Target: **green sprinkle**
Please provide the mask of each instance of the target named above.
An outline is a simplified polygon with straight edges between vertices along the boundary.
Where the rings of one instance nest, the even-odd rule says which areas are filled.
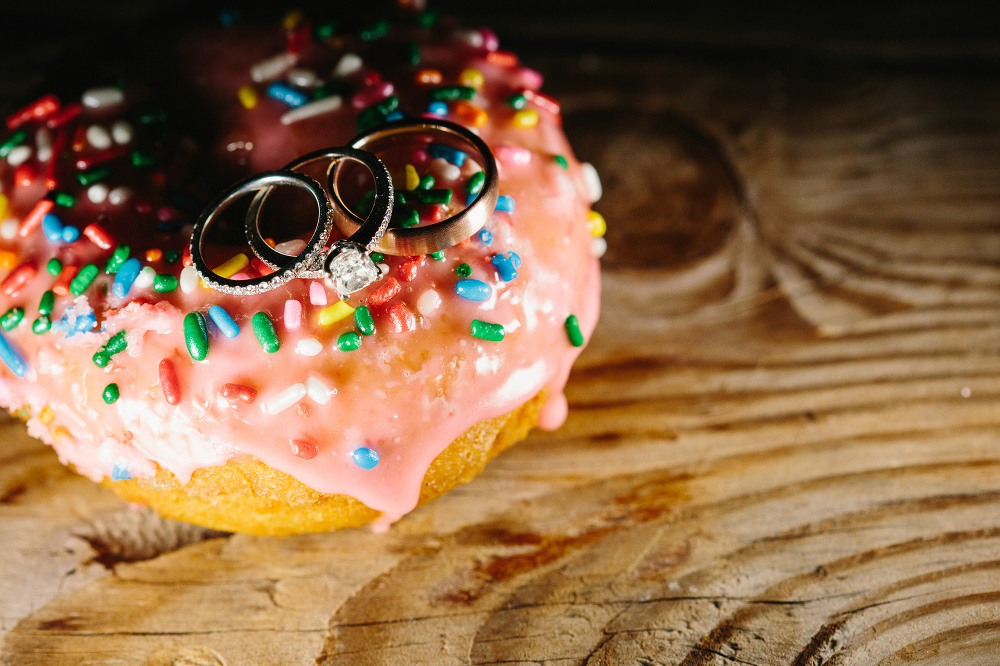
[[[24,129],[20,129],[12,135],[7,140],[0,144],[0,158],[6,158],[13,149],[24,142],[27,138],[27,131]]]
[[[358,115],[357,122],[358,131],[363,131],[380,124],[385,121],[385,117],[397,109],[399,105],[399,98],[395,95],[391,95],[366,108]]]
[[[77,179],[82,186],[88,186],[102,180],[110,175],[110,168],[102,166],[86,172],[77,173]]]
[[[557,154],[553,158],[556,163],[563,169],[568,169],[569,165],[566,159],[563,155]]]
[[[504,339],[505,334],[505,330],[503,326],[499,324],[486,322],[476,319],[471,322],[471,335],[477,338],[489,341],[500,341]]]
[[[204,316],[198,312],[190,312],[185,316],[183,324],[186,345],[190,355],[195,361],[200,361],[206,358],[209,351],[209,344],[207,327]]]
[[[165,250],[163,255],[165,260],[169,263],[173,263],[179,259],[180,255],[177,251],[173,250]]]
[[[138,168],[154,165],[155,161],[152,157],[138,151],[133,151],[131,155],[131,160],[133,167]]]
[[[344,97],[349,97],[351,90],[349,84],[343,81],[330,81],[314,89],[313,94],[313,98],[318,100],[329,96],[338,95]]]
[[[466,263],[462,263],[456,267],[455,271],[458,276],[463,278],[468,277],[472,274],[472,269],[470,265]]]
[[[414,190],[413,194],[417,201],[422,204],[447,204],[451,202],[452,193],[452,189],[430,189],[428,190]]]
[[[428,255],[435,261],[444,261],[445,257],[444,251],[437,251]]]
[[[360,216],[365,216],[370,210],[375,198],[375,190],[370,191],[365,193],[361,200],[354,204],[353,209]]]
[[[354,314],[355,323],[362,334],[367,336],[372,335],[375,331],[374,321],[371,312],[367,306],[362,305],[355,309]]]
[[[364,41],[372,41],[380,38],[387,34],[389,27],[389,22],[381,18],[369,26],[360,30],[359,37]]]
[[[429,96],[432,101],[444,101],[471,100],[475,95],[475,89],[469,86],[451,85],[441,86],[433,88],[429,92]]]
[[[335,35],[337,26],[335,21],[331,21],[318,25],[315,30],[315,35],[318,41],[323,41]]]
[[[106,367],[110,361],[110,356],[101,350],[98,350],[92,357],[94,364],[101,368]]]
[[[527,99],[524,95],[520,93],[516,93],[508,98],[506,101],[512,107],[517,110],[519,110],[525,107],[527,103]]]
[[[418,65],[421,59],[419,47],[415,41],[409,41],[406,46],[406,61],[411,65]]]
[[[117,272],[129,257],[130,249],[128,245],[118,245],[114,252],[107,262],[104,271],[109,275]]]
[[[584,338],[580,330],[578,318],[574,315],[570,314],[565,321],[565,327],[570,343],[575,347],[581,347],[584,343]]]
[[[48,332],[51,328],[51,319],[47,316],[44,315],[37,318],[32,324],[32,332],[38,335]]]
[[[384,259],[384,255],[379,252],[371,252],[370,257],[373,263],[381,263]]]
[[[153,286],[155,292],[162,293],[166,293],[174,291],[178,288],[179,283],[177,277],[171,274],[159,274],[155,276]]]
[[[61,261],[57,258],[53,257],[48,261],[46,265],[46,269],[49,274],[53,276],[57,276],[61,273],[63,266]]]
[[[338,349],[345,352],[353,351],[359,348],[361,343],[361,338],[358,334],[351,331],[349,331],[340,335],[337,342]]]
[[[71,282],[70,289],[71,293],[75,296],[81,296],[92,283],[99,273],[97,266],[93,264],[87,264],[81,269]]]
[[[127,341],[125,337],[125,331],[121,330],[113,336],[93,355],[92,359],[96,366],[103,368],[107,366],[112,356],[123,351],[127,348]]]
[[[49,290],[44,292],[41,298],[38,309],[39,315],[50,315],[54,307],[54,291]]]
[[[149,124],[161,122],[165,122],[167,119],[167,112],[161,108],[155,107],[149,107],[138,112],[133,116],[134,120],[137,124]]]
[[[0,328],[5,332],[9,332],[19,325],[24,316],[24,309],[20,307],[12,307],[0,317]]]
[[[420,27],[427,28],[433,27],[437,23],[438,14],[436,10],[429,10],[420,14],[417,18],[417,23]]]
[[[116,383],[110,383],[103,389],[102,397],[106,404],[113,404],[120,398],[120,389]]]
[[[54,193],[53,198],[55,204],[67,208],[72,207],[76,201],[76,197],[64,192],[57,192],[59,193]]]
[[[420,177],[419,182],[417,189],[422,190],[429,190],[433,188],[435,183],[435,180],[433,176],[429,174],[426,174]]]
[[[470,177],[466,184],[466,194],[478,194],[482,189],[485,179],[485,173],[482,171],[478,171]]]
[[[265,352],[270,353],[276,352],[280,347],[280,343],[273,323],[265,312],[258,312],[252,316],[252,327],[255,335]]]
[[[394,202],[393,202],[395,206],[403,206],[407,205],[408,201],[407,195],[405,190],[396,189],[398,190],[394,190]]]
[[[411,228],[419,225],[419,215],[416,210],[402,208],[398,207],[394,207],[393,214],[393,220],[400,228]]]

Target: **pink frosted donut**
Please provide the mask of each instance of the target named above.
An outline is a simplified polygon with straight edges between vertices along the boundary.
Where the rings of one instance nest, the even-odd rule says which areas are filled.
[[[576,161],[561,129],[558,103],[539,91],[541,77],[498,48],[493,33],[430,25],[420,15],[339,35],[294,15],[271,29],[239,25],[193,35],[182,43],[182,61],[225,134],[205,158],[186,139],[171,136],[158,112],[129,88],[91,88],[78,101],[47,96],[10,116],[0,150],[0,269],[0,404],[27,420],[29,432],[49,444],[80,473],[172,516],[225,529],[278,534],[397,520],[420,502],[472,477],[486,460],[462,467],[470,446],[493,455],[534,424],[555,429],[566,417],[563,389],[571,366],[596,324],[599,306],[599,247],[604,221],[589,208],[596,196],[593,169]],[[279,167],[309,150],[345,144],[362,127],[422,113],[442,117],[475,130],[498,158],[501,200],[482,233],[432,256],[381,258],[383,277],[345,300],[323,281],[298,279],[265,294],[241,297],[219,293],[202,284],[186,256],[192,221],[214,190],[197,183],[204,162],[222,156],[236,177]],[[477,166],[433,145],[385,160],[397,190],[412,190],[420,177],[432,176],[435,190],[452,190],[450,205],[412,205],[425,225],[463,206]],[[234,257],[220,271],[248,278],[268,271],[262,263]],[[440,478],[427,476],[437,458]],[[469,284],[481,300],[467,299]]]

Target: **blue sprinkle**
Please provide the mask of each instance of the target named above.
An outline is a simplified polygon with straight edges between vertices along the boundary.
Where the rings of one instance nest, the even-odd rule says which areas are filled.
[[[97,324],[95,313],[88,313],[77,317],[74,328],[73,333],[84,333],[92,331]]]
[[[480,241],[485,244],[489,245],[493,239],[493,234],[488,230],[484,229],[479,232],[478,236]]]
[[[463,152],[446,145],[434,143],[428,144],[428,155],[433,158],[442,158],[454,165],[460,167],[464,165],[467,155]]]
[[[111,289],[113,295],[118,298],[124,298],[128,293],[133,283],[138,276],[142,268],[141,261],[134,257],[127,260],[119,269],[117,273]]]
[[[517,278],[518,274],[517,269],[521,264],[520,256],[513,252],[509,251],[504,254],[495,254],[490,257],[490,260],[496,268],[501,278],[504,282],[510,282]]]
[[[307,103],[310,99],[308,95],[285,84],[280,82],[275,82],[270,85],[267,90],[268,95],[293,107],[300,107]]]
[[[444,102],[438,101],[434,101],[429,104],[427,108],[427,112],[442,117],[447,115],[448,111],[448,107]]]
[[[58,242],[62,241],[63,225],[61,221],[56,215],[49,213],[44,216],[42,222],[42,229],[45,236],[50,242]]]
[[[360,467],[367,470],[373,469],[379,463],[379,456],[375,451],[367,447],[360,447],[352,452],[352,457],[355,463]]]
[[[491,294],[491,289],[489,285],[479,280],[467,278],[458,281],[455,287],[456,293],[463,298],[473,301],[483,301],[489,298]]]
[[[116,464],[112,471],[111,477],[112,481],[124,480],[128,480],[132,479],[132,476],[126,467],[120,464]]]
[[[497,200],[495,210],[510,213],[514,211],[515,202],[512,197],[505,195],[500,195]]]
[[[24,377],[28,369],[27,363],[21,355],[1,333],[0,336],[0,358],[15,375],[19,377]]]
[[[72,243],[79,239],[80,233],[78,228],[74,226],[70,225],[66,225],[62,231],[62,240],[66,243]]]
[[[227,9],[219,12],[218,19],[221,25],[226,26],[230,26],[240,21],[242,17],[240,11],[235,9]]]
[[[217,305],[212,305],[208,312],[211,319],[223,334],[228,338],[234,338],[239,335],[240,331],[239,327],[226,310]]]
[[[405,118],[405,114],[400,110],[397,109],[385,116],[385,121],[388,122],[398,120]]]
[[[470,206],[480,193],[476,192],[472,192],[467,195],[466,204],[466,206]]]

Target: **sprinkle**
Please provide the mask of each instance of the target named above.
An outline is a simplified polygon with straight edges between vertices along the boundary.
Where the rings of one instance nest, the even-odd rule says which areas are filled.
[[[78,102],[74,102],[67,105],[61,110],[48,117],[46,121],[46,127],[49,129],[55,129],[59,128],[78,117],[82,111],[82,105]]]
[[[479,302],[487,300],[491,295],[492,291],[489,285],[479,280],[467,278],[458,281],[455,286],[455,291],[459,296],[468,300]]]
[[[576,315],[571,314],[567,318],[564,325],[570,342],[574,347],[581,347],[584,343],[584,338],[580,330],[579,321]]]
[[[106,150],[112,146],[112,139],[108,131],[102,126],[94,124],[88,127],[86,131],[86,138],[88,143],[94,148],[100,150]]]
[[[18,233],[22,238],[26,238],[40,226],[45,216],[49,214],[55,205],[53,200],[44,198],[39,200],[28,214],[22,221],[19,228]]]
[[[340,109],[342,105],[342,97],[338,95],[330,95],[295,108],[285,113],[281,116],[280,120],[283,125],[289,125],[302,120],[314,117]]]
[[[164,258],[168,263],[172,263],[176,261],[180,256],[178,252],[174,250],[169,249],[164,251]]]
[[[398,109],[399,103],[399,98],[395,95],[391,95],[387,97],[363,110],[357,117],[357,126],[359,131],[363,131],[383,122],[391,120],[390,116]]]
[[[25,312],[23,308],[19,307],[12,307],[0,317],[0,328],[5,332],[11,331],[19,325],[23,319]]]
[[[416,323],[413,315],[407,307],[402,303],[398,302],[393,304],[387,309],[386,314],[389,324],[389,329],[393,332],[400,333],[412,330]]]
[[[303,92],[280,82],[274,82],[269,85],[267,89],[267,94],[271,97],[288,105],[294,107],[300,107],[304,105],[309,101],[309,97]]]
[[[102,203],[106,200],[108,193],[108,188],[103,184],[98,183],[89,187],[87,191],[87,196],[90,201],[96,204]]]
[[[237,92],[237,97],[244,108],[248,109],[253,109],[258,105],[259,97],[256,90],[253,86],[247,84],[240,87]]]
[[[596,211],[590,210],[587,215],[587,227],[592,237],[601,237],[605,235],[607,227],[606,222],[602,215]]]
[[[451,202],[452,193],[452,189],[430,189],[428,190],[416,190],[410,193],[410,196],[414,198],[418,203],[425,204],[447,204]]]
[[[479,89],[483,87],[484,83],[484,75],[479,71],[471,67],[460,72],[459,77],[459,81],[461,85]]]
[[[416,306],[419,313],[424,316],[428,316],[440,306],[442,301],[439,293],[431,288],[421,293],[417,300]]]
[[[313,337],[308,337],[298,341],[295,350],[299,355],[310,357],[315,356],[321,352],[323,348],[322,343],[317,339]]]
[[[255,389],[246,385],[231,383],[227,383],[222,388],[221,395],[228,400],[238,400],[246,404],[252,404],[256,399],[259,392]]]
[[[35,134],[35,139],[37,147],[37,157],[40,162],[47,162],[52,159],[53,154],[52,137],[50,131],[45,127],[39,127]]]
[[[332,73],[335,77],[345,77],[355,73],[361,69],[363,62],[361,58],[357,54],[351,53],[347,53],[340,58]]]
[[[21,163],[14,171],[14,183],[20,187],[30,187],[38,176],[38,171],[31,163]]]
[[[6,125],[8,130],[14,130],[26,123],[33,120],[40,120],[58,111],[61,105],[57,97],[53,95],[48,94],[25,107],[10,115],[6,120]]]
[[[181,397],[180,391],[179,382],[173,363],[168,358],[164,358],[160,362],[158,367],[159,381],[161,392],[167,403],[171,405],[178,405]]]
[[[207,326],[204,316],[198,312],[191,312],[184,316],[183,326],[186,345],[190,355],[195,361],[201,361],[205,359],[209,351],[209,342]]]
[[[83,235],[98,247],[103,250],[111,249],[114,243],[110,235],[99,225],[95,223],[90,223],[83,230]]]
[[[375,331],[375,327],[373,318],[371,312],[368,307],[361,305],[354,312],[355,323],[361,333],[366,336],[372,335]]]
[[[350,315],[354,312],[354,308],[344,301],[340,301],[320,311],[318,315],[318,324],[321,326],[327,326],[343,319]]]
[[[106,263],[105,269],[105,273],[110,275],[115,273],[125,264],[129,257],[130,249],[128,245],[119,245]]]
[[[411,228],[419,225],[419,213],[415,210],[403,208],[400,206],[394,206],[391,221],[401,228]]]
[[[361,343],[361,337],[352,331],[348,331],[340,335],[337,342],[338,349],[345,352],[353,351],[359,348]]]
[[[471,176],[466,183],[465,190],[467,194],[475,196],[479,194],[485,181],[485,173],[482,171],[478,171]]]
[[[126,467],[120,464],[117,464],[112,468],[111,481],[131,480],[132,476]]]
[[[112,356],[122,352],[127,348],[127,343],[125,331],[121,330],[110,338],[92,357],[93,362],[99,367],[105,367],[109,363]]]
[[[442,158],[435,158],[429,165],[431,170],[443,181],[452,181],[457,180],[461,175],[461,169]]]
[[[466,153],[446,145],[435,143],[430,143],[427,148],[428,155],[433,158],[442,158],[458,167],[463,166],[467,157]]]
[[[238,336],[240,332],[240,328],[226,310],[218,305],[214,305],[209,308],[208,313],[212,321],[216,325],[226,338],[232,339]]]
[[[484,229],[479,232],[478,237],[481,242],[488,245],[492,242],[493,236],[491,232],[485,229]]]
[[[14,240],[18,235],[18,229],[21,223],[15,218],[9,217],[4,219],[0,223],[0,238],[7,240]],[[1,193],[0,196],[4,196]]]
[[[49,274],[53,276],[58,276],[62,269],[62,265],[61,261],[57,258],[53,257],[48,261],[46,265],[46,269]]]
[[[144,256],[146,262],[152,263],[159,261],[163,256],[163,251],[157,248],[153,248],[148,250],[147,250]]]
[[[156,273],[154,269],[149,266],[144,266],[133,283],[133,287],[137,289],[146,289],[153,285],[155,281]]]
[[[297,383],[292,385],[270,398],[264,406],[265,412],[271,415],[275,415],[287,409],[292,406],[307,395],[307,390],[304,384]]]
[[[467,86],[450,85],[440,86],[434,88],[429,91],[429,96],[432,101],[442,101],[471,100],[475,95],[475,89]]]
[[[113,87],[101,87],[87,90],[84,92],[81,99],[83,106],[93,109],[98,109],[105,108],[121,104],[124,100],[124,93],[121,89]]]
[[[527,99],[523,93],[517,93],[507,98],[506,103],[516,110],[523,110],[527,103]]]
[[[434,177],[429,174],[424,174],[426,175],[420,177],[417,186],[413,189],[429,190],[433,188],[435,183]]]
[[[27,131],[22,129],[16,132],[7,139],[0,143],[0,158],[5,158],[18,146],[26,141],[28,137]]]
[[[423,85],[439,85],[443,79],[442,74],[440,71],[433,69],[423,69],[418,71],[414,78],[416,82]]]
[[[581,164],[583,175],[591,203],[595,203],[602,197],[603,189],[599,175],[595,167],[587,161]]]
[[[505,195],[500,195],[497,200],[495,210],[509,213],[513,213],[515,207],[515,203],[512,197]]]
[[[505,334],[505,330],[503,326],[499,324],[486,322],[476,319],[471,322],[471,335],[477,338],[490,341],[500,341],[504,339]]]
[[[284,310],[284,324],[287,329],[292,330],[296,330],[301,327],[302,319],[302,313],[303,309],[300,301],[294,299],[290,299],[285,301]]]
[[[603,257],[607,250],[607,241],[603,237],[591,238],[590,255],[595,258],[599,258]]]
[[[120,396],[120,390],[117,383],[109,383],[104,389],[102,395],[104,402],[110,405],[116,403]],[[118,469],[116,465],[116,470]]]
[[[448,111],[448,107],[444,102],[436,101],[430,103],[427,108],[427,113],[441,117],[447,116]]]
[[[41,226],[44,236],[51,242],[58,242],[62,240],[62,236],[63,226],[61,221],[56,215],[49,213],[43,217]]]
[[[513,68],[518,66],[519,60],[515,53],[508,51],[498,51],[492,51],[486,55],[486,61],[501,68]]]
[[[213,269],[213,273],[218,276],[224,278],[230,278],[237,273],[241,271],[249,265],[249,259],[244,253],[238,253],[219,266]]]
[[[290,443],[291,449],[294,455],[303,459],[308,460],[315,458],[318,453],[318,450],[315,444],[301,439],[293,439]]]
[[[111,290],[112,295],[118,298],[124,298],[128,293],[139,274],[142,269],[142,264],[138,258],[130,258],[122,264],[118,270],[114,281]]]
[[[15,266],[18,258],[14,252],[5,250],[0,250],[0,269],[8,270]]]
[[[54,307],[54,293],[50,290],[46,290],[43,294],[40,300],[38,311],[38,315],[47,315],[51,314]]]
[[[280,53],[276,55],[259,62],[252,66],[250,70],[251,77],[254,82],[260,83],[274,79],[282,75],[285,71],[293,66],[298,60],[298,55],[290,53]]]
[[[311,375],[305,382],[308,395],[312,400],[321,405],[325,405],[330,399],[334,391],[321,380]]]
[[[360,447],[352,452],[352,458],[356,465],[366,470],[370,470],[377,466],[379,459],[377,452],[370,448],[366,447]]]
[[[326,290],[322,283],[315,281],[310,284],[309,291],[310,303],[314,305],[327,305],[327,295]]]
[[[373,105],[382,100],[384,100],[394,93],[395,89],[391,82],[385,81],[361,90],[351,98],[351,105],[357,112]],[[387,113],[395,108],[387,110],[383,113]]]
[[[7,158],[8,163],[12,166],[16,167],[26,162],[32,155],[33,151],[31,147],[26,145],[22,145],[16,147],[11,150]]]
[[[502,164],[513,167],[522,167],[527,165],[531,162],[532,156],[532,152],[528,149],[521,146],[503,145],[496,148],[496,157]]]
[[[0,335],[0,358],[15,375],[22,378],[27,373],[28,367],[27,363],[21,355],[10,343],[4,336]]]
[[[167,293],[175,291],[178,286],[178,281],[177,277],[171,274],[157,274],[153,280],[153,288],[156,293]]]
[[[133,167],[138,168],[146,167],[154,165],[155,161],[153,157],[139,151],[132,151],[130,158]]]
[[[58,206],[69,208],[75,205],[76,201],[76,197],[64,192],[60,192],[51,194],[50,196]]]
[[[437,251],[428,255],[435,261],[444,261],[445,257],[444,251]]]
[[[266,353],[274,353],[278,351],[280,347],[280,343],[273,323],[266,313],[262,312],[256,312],[252,318],[252,326],[255,336]]]
[[[122,145],[130,143],[133,137],[133,128],[126,120],[118,120],[111,126],[111,135],[115,142]]]
[[[188,294],[193,292],[198,285],[200,278],[196,269],[192,266],[185,266],[180,273],[179,284],[182,292]]]
[[[384,256],[382,253],[375,251],[370,254],[370,257],[373,263],[379,263],[384,260]]]
[[[530,85],[524,90],[524,94],[528,100],[540,108],[554,115],[558,115],[561,110],[561,106],[557,100],[536,90],[541,87],[542,77],[539,73],[529,69],[524,68],[521,73],[535,79],[534,83],[538,85]]]
[[[416,190],[420,183],[420,177],[412,164],[405,164],[405,190]]]
[[[529,108],[524,108],[514,114],[512,121],[513,125],[516,127],[527,129],[535,127],[538,123],[539,119],[539,114],[535,109]]]
[[[488,115],[486,111],[481,108],[463,101],[459,101],[454,104],[453,110],[456,116],[465,123],[473,127],[480,128],[484,126],[488,119]]]
[[[67,295],[71,293],[70,288],[72,281],[77,274],[79,267],[71,264],[63,266],[52,288],[57,295]]]
[[[83,267],[72,281],[70,285],[70,292],[75,296],[81,295],[91,284],[97,276],[99,271],[96,265],[92,264],[88,264]]]
[[[48,332],[51,328],[51,320],[48,316],[42,315],[37,318],[32,324],[32,330],[34,334],[39,335]]]
[[[370,307],[380,307],[385,304],[392,298],[398,294],[401,290],[401,286],[395,278],[390,277],[384,280],[380,286],[369,295],[367,302]]]
[[[367,27],[360,30],[358,36],[364,41],[372,41],[380,38],[387,34],[389,27],[389,22],[383,19],[379,19]]]
[[[0,284],[0,294],[10,297],[14,296],[30,283],[37,275],[37,267],[31,262],[25,262],[20,265],[11,272]]]
[[[494,254],[489,259],[496,269],[501,279],[505,282],[511,282],[518,277],[517,269],[521,266],[521,259],[516,253],[509,251],[502,254]]]
[[[108,202],[113,205],[120,205],[126,201],[130,197],[132,192],[129,188],[122,186],[110,190],[108,197]]]
[[[566,170],[569,166],[568,162],[564,156],[559,154],[553,155],[553,159],[562,169]]]

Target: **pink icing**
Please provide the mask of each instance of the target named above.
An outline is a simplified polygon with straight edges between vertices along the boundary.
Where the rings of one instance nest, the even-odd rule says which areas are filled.
[[[190,293],[133,288],[123,300],[110,295],[111,276],[102,274],[81,298],[57,297],[54,321],[70,306],[95,309],[105,330],[68,337],[55,331],[36,336],[30,329],[40,297],[55,280],[42,269],[49,257],[102,267],[110,253],[85,240],[57,248],[37,231],[24,240],[0,241],[0,247],[37,264],[40,275],[14,297],[0,296],[0,313],[13,306],[25,307],[25,322],[5,335],[32,366],[23,380],[2,368],[0,405],[29,411],[28,432],[54,446],[61,459],[95,481],[117,468],[135,476],[150,475],[158,464],[184,481],[196,470],[250,455],[322,492],[349,494],[383,513],[383,525],[410,511],[416,504],[424,474],[432,460],[471,424],[512,411],[544,388],[549,398],[539,421],[543,428],[558,428],[566,418],[565,381],[580,349],[570,345],[563,324],[574,313],[586,338],[594,330],[599,310],[599,265],[589,252],[587,184],[553,113],[543,113],[533,129],[515,128],[505,99],[521,88],[539,88],[541,75],[521,67],[507,69],[486,61],[486,53],[497,48],[494,34],[484,31],[486,46],[476,48],[459,34],[450,37],[410,28],[399,30],[398,40],[420,39],[421,67],[441,70],[445,84],[456,83],[458,72],[471,66],[484,74],[486,85],[473,102],[490,115],[479,134],[511,168],[502,168],[500,192],[516,200],[515,213],[496,212],[486,227],[494,237],[488,246],[475,237],[445,252],[444,261],[423,260],[410,281],[403,278],[405,257],[387,257],[388,276],[398,279],[402,290],[383,307],[372,307],[377,330],[353,353],[338,350],[337,338],[356,327],[350,316],[326,328],[315,325],[319,311],[339,298],[320,282],[297,280],[274,292],[243,299],[196,286]],[[247,111],[237,100],[237,88],[250,84],[250,66],[275,54],[276,33],[241,28],[192,37],[181,49],[206,100],[230,129],[219,148],[255,170],[276,168],[305,151],[343,143],[354,134],[356,111],[346,104],[329,113],[285,126],[279,120],[289,107],[262,94],[258,107]],[[66,221],[82,227],[105,212],[109,232],[132,245],[132,254],[161,273],[179,274],[180,265],[144,260],[146,248],[180,248],[177,235],[137,233],[110,203],[92,204],[83,193]],[[193,361],[186,348],[182,320],[189,311],[205,312],[214,303],[223,306],[242,329],[238,337],[228,340],[210,323],[210,351],[205,361]],[[404,109],[418,115],[426,104],[426,87],[414,82],[415,67],[379,70],[385,82],[358,93],[375,100],[394,87]],[[456,267],[463,262],[493,289],[490,298],[478,304],[455,295]],[[13,171],[4,165],[1,172],[15,218],[23,216],[45,192],[40,179],[28,187],[8,187]],[[249,320],[259,310],[270,315],[282,344],[277,353],[266,354],[254,336]],[[164,357],[173,361],[182,397],[177,406],[167,404],[159,388],[158,365]],[[488,257],[514,250],[523,260],[517,279],[503,283]],[[123,329],[129,346],[102,369],[91,360],[100,346]],[[473,318],[504,325],[506,336],[500,343],[476,339],[468,333]],[[222,397],[222,386],[232,383],[253,387],[259,392],[253,404]],[[376,450],[379,464],[369,471],[354,464],[351,453],[362,445]],[[289,386],[306,395],[276,415],[268,410]],[[155,193],[138,189],[129,205],[164,210]],[[316,357],[296,353],[298,341],[315,336],[324,347]],[[111,124],[114,112],[86,110],[83,122]],[[417,303],[431,289],[441,298],[440,306],[423,312]],[[120,400],[106,405],[101,394],[110,381],[120,386]],[[317,454],[308,460],[296,454],[295,440],[316,446]],[[350,298],[351,306],[361,306],[382,281]],[[379,44],[352,44],[366,63]],[[341,53],[327,50],[316,61],[334,63]],[[367,64],[347,79],[356,86],[368,70]],[[570,168],[562,169],[552,156],[565,155]],[[392,313],[409,313],[403,326]]]

